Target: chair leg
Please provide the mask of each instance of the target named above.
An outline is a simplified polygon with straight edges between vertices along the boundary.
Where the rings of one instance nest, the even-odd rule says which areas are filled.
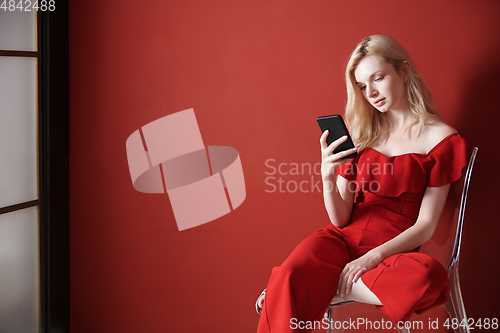
[[[410,330],[407,328],[398,328],[398,332],[401,333],[410,333]]]
[[[331,303],[328,308],[327,312],[326,312],[324,317],[327,318],[329,324],[331,321]],[[330,324],[327,329],[327,333],[331,333],[331,331]]]
[[[459,277],[457,273],[458,269],[458,265],[457,264],[451,267],[450,278],[450,298],[445,305],[445,309],[446,309],[450,317],[450,325],[454,319],[458,320],[458,327],[453,331],[456,333],[470,333],[470,331],[466,324],[467,324],[468,320],[465,309],[461,292]]]
[[[327,311],[326,316],[328,320],[328,324],[327,333],[337,333],[344,332],[340,326],[340,328],[333,324],[332,317],[332,304],[330,304]]]
[[[376,313],[379,311],[372,305],[363,303],[359,303],[352,301],[337,302],[339,303],[330,304],[326,313],[325,312],[325,316],[328,320],[328,326],[327,333],[337,333],[344,332],[349,327],[350,319],[353,315],[360,315],[365,314]],[[409,331],[402,331],[405,333],[409,333]]]
[[[345,332],[345,330],[342,325],[344,318],[345,320],[344,315],[340,309],[341,309],[343,305],[351,303],[349,302],[340,302],[342,303],[331,305],[333,304],[330,304],[327,311],[326,316],[328,320],[328,326],[327,333],[341,333]],[[332,311],[334,311],[336,321],[332,321]]]

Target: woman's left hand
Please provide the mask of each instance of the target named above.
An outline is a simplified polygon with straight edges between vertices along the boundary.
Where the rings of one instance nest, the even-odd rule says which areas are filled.
[[[338,284],[338,293],[343,297],[350,293],[352,289],[352,284],[356,282],[361,276],[361,275],[374,268],[383,260],[377,253],[372,250],[368,252],[362,256],[348,263],[344,268],[341,273],[339,277]]]

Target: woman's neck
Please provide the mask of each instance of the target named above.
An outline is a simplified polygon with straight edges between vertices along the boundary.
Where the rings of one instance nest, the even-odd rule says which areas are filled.
[[[389,121],[390,128],[389,132],[391,133],[406,129],[409,124],[410,124],[411,120],[410,113],[409,111],[397,110],[391,110],[386,112],[388,123]]]

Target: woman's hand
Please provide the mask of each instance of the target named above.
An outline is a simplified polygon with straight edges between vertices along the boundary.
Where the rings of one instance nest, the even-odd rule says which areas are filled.
[[[334,180],[335,174],[337,167],[347,162],[349,160],[347,159],[342,160],[342,158],[351,154],[355,152],[358,148],[354,148],[334,154],[331,153],[341,144],[347,140],[347,136],[344,136],[331,143],[330,145],[327,145],[326,139],[328,135],[329,131],[327,129],[322,135],[320,139],[322,158],[321,170],[322,180]]]
[[[341,158],[353,153],[358,149],[354,148],[334,154],[332,152],[348,138],[345,136],[340,138],[328,145],[326,141],[329,131],[324,131],[320,139],[322,159],[321,168],[321,172],[323,187],[323,194],[325,206],[331,223],[337,227],[342,228],[348,224],[351,216],[354,198],[354,194],[347,179],[337,177],[336,168],[350,160]]]
[[[382,261],[382,257],[373,250],[368,252],[359,258],[352,261],[347,264],[342,271],[339,277],[338,284],[338,289],[337,293],[344,297],[349,294],[352,289],[352,284],[358,281],[361,275],[374,268]]]

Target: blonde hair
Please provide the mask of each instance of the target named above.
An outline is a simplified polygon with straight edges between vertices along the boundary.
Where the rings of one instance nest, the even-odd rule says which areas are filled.
[[[393,65],[396,71],[404,70],[403,62],[408,61],[411,66],[406,84],[406,95],[409,101],[410,109],[414,119],[406,129],[407,131],[417,124],[417,134],[422,130],[426,120],[430,118],[442,121],[442,116],[433,104],[430,92],[417,71],[413,61],[408,53],[397,41],[386,35],[373,35],[363,39],[357,46],[351,55],[345,71],[347,91],[348,98],[345,111],[347,123],[350,129],[353,141],[360,149],[377,140],[386,138],[390,127],[386,114],[378,111],[367,101],[356,84],[354,72],[358,64],[365,56],[372,55],[380,56]]]

